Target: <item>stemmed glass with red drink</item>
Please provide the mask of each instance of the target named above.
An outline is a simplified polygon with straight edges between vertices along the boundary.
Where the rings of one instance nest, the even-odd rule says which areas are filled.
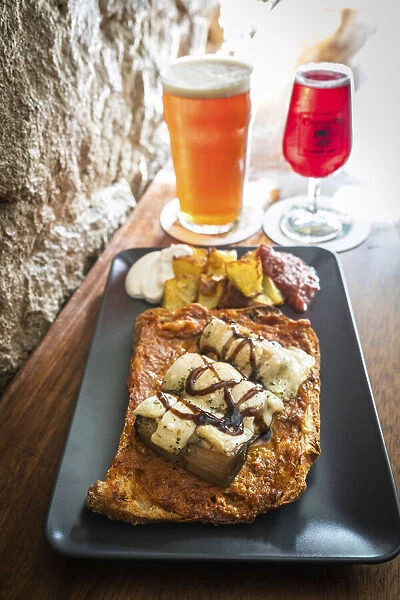
[[[335,238],[342,232],[342,224],[340,214],[331,208],[320,208],[318,201],[321,179],[338,170],[348,159],[352,144],[352,93],[353,85],[352,72],[347,66],[334,63],[318,63],[300,66],[296,73],[290,103],[283,140],[283,148],[284,156],[295,172],[309,178],[308,199],[306,206],[294,206],[281,220],[281,229],[290,238],[305,243],[321,243]]]

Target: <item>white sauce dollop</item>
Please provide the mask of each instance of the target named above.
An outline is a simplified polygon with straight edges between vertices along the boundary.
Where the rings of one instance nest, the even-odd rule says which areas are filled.
[[[133,264],[127,274],[125,281],[125,287],[127,294],[133,298],[144,299],[150,303],[156,304],[161,301],[164,291],[164,284],[166,280],[174,277],[172,266],[173,257],[188,255],[193,255],[193,250],[188,245],[180,244],[176,244],[158,251],[151,252],[146,254]]]

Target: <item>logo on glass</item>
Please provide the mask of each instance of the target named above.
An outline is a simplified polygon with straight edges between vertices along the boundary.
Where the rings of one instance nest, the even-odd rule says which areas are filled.
[[[334,154],[340,153],[343,148],[344,135],[343,120],[340,114],[336,113],[326,114],[328,113],[310,115],[309,113],[303,113],[300,118],[299,139],[298,147],[299,151],[302,156]]]

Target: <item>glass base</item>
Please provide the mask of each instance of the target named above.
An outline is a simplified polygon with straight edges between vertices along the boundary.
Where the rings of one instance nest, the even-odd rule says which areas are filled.
[[[335,199],[324,196],[320,196],[319,201],[321,208],[339,214],[342,225],[342,230],[336,237],[329,241],[316,244],[331,251],[338,252],[343,252],[356,247],[364,242],[368,237],[371,229],[369,221],[358,216],[343,212],[341,205],[337,203]],[[262,226],[265,233],[271,241],[282,246],[290,246],[294,243],[298,246],[312,246],[313,244],[304,239],[295,241],[284,234],[280,225],[283,219],[290,211],[293,207],[308,206],[308,200],[306,196],[299,196],[283,199],[270,205],[265,212]]]
[[[252,193],[249,203],[244,202],[242,214],[240,218],[233,228],[226,233],[205,235],[204,233],[199,234],[182,226],[178,217],[180,211],[179,207],[179,203],[176,198],[168,202],[163,208],[160,215],[160,223],[163,230],[171,237],[181,242],[197,246],[228,246],[246,239],[258,232],[261,226],[264,214],[264,205],[265,201],[262,196],[259,200],[256,194]]]
[[[303,243],[316,244],[335,239],[342,232],[342,223],[339,215],[336,211],[329,209],[319,209],[315,212],[310,211],[307,207],[294,206],[287,214],[282,216],[280,223],[281,230],[289,238]]]
[[[178,212],[178,219],[181,225],[186,229],[193,232],[198,234],[213,235],[217,235],[226,233],[232,230],[238,222],[238,219],[234,221],[224,224],[216,225],[209,225],[197,224],[188,219],[183,212]]]

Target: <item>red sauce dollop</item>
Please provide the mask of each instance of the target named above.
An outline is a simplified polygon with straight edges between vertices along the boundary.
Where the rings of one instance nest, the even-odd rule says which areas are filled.
[[[270,277],[285,297],[286,302],[292,306],[297,312],[304,312],[315,295],[320,289],[320,285],[318,276],[314,268],[306,264],[299,258],[289,253],[283,252],[277,252],[269,245],[262,244],[258,249],[257,253],[261,261],[264,274]]]

